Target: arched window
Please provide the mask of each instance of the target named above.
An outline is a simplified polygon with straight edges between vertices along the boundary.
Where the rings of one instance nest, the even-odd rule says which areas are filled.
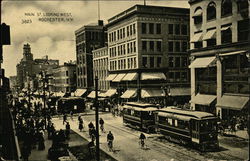
[[[248,10],[249,6],[248,0],[237,0],[237,6],[238,12],[242,12],[243,11]]]
[[[222,0],[221,9],[221,16],[231,15],[232,13],[232,1],[230,0]]]
[[[202,23],[202,8],[201,7],[197,7],[195,10],[194,14],[193,15],[194,20],[194,24],[198,24]]]
[[[215,19],[216,17],[216,4],[213,2],[212,2],[208,4],[207,11],[207,20]]]

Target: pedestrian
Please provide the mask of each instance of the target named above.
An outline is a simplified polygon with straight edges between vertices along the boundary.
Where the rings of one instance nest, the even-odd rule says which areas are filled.
[[[146,136],[142,133],[141,133],[139,138],[140,140],[140,142],[139,142],[141,146],[141,148],[144,148]]]
[[[73,119],[73,113],[74,115],[73,111],[70,111],[70,116],[72,121]]]
[[[44,150],[45,148],[44,140],[45,142],[42,131],[39,132],[38,143],[38,150]]]
[[[90,138],[91,136],[92,132],[91,134],[93,128],[94,129],[95,128],[92,122],[91,121],[88,125],[89,129],[89,134]]]
[[[111,131],[109,131],[109,133],[107,135],[107,139],[109,150],[109,151],[113,151],[113,143],[114,137]]]
[[[65,134],[67,139],[69,139],[70,129],[70,125],[68,121],[66,124],[66,129]]]
[[[79,130],[82,131],[83,127],[83,121],[84,120],[80,119],[79,124]]]
[[[82,119],[80,114],[79,114],[78,119],[79,123],[81,119]]]
[[[104,132],[104,121],[101,117],[99,121],[101,131]]]
[[[65,123],[67,122],[67,114],[64,114],[63,117],[63,126],[64,124]]]

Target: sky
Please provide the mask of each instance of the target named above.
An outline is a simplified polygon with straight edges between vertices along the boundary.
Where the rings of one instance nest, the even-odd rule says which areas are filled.
[[[61,65],[62,64],[71,60],[76,60],[75,43],[75,37],[74,32],[81,27],[88,24],[97,22],[98,18],[98,0],[66,0],[62,1],[52,0],[29,0],[25,1],[17,0],[3,0],[2,3],[1,17],[3,22],[10,26],[11,41],[11,45],[5,45],[3,48],[3,64],[2,66],[5,70],[6,77],[16,75],[16,64],[19,63],[23,55],[23,45],[27,43],[31,44],[31,51],[34,58],[41,58],[46,55],[48,55],[50,59],[59,59]],[[137,4],[144,4],[143,0],[118,0],[114,1],[108,0],[100,0],[100,19],[104,20],[105,25],[108,19],[125,10]],[[189,8],[187,0],[176,1],[172,0],[147,0],[146,5],[163,6]],[[63,18],[65,21],[47,22],[39,20],[39,18],[55,18],[50,16],[55,16],[62,13],[66,13],[65,15],[57,17],[56,18]],[[45,14],[54,14],[52,15],[43,15]]]

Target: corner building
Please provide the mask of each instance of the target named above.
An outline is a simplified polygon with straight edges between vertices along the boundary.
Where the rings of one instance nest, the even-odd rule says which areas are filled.
[[[109,69],[110,73],[107,79],[110,83],[111,87],[117,89],[117,94],[121,96],[121,98],[128,99],[132,98],[139,99],[143,98],[147,99],[152,98],[166,97],[166,93],[170,94],[170,90],[175,91],[181,90],[186,91],[187,95],[190,95],[188,87],[189,86],[188,69],[188,53],[187,53],[189,38],[189,9],[154,6],[136,5],[109,19],[107,24],[108,34]],[[182,95],[183,92],[173,92],[173,96]]]
[[[94,23],[87,25],[86,25],[75,31],[76,43],[76,56],[77,64],[76,62],[77,88],[80,89],[90,90],[92,89],[94,84],[93,71],[93,59],[92,50],[94,50],[105,46],[106,39],[106,35],[105,28],[103,25],[103,21],[99,20],[98,24]]]
[[[191,56],[192,62],[190,66],[191,72],[191,106],[196,110],[210,112],[215,114],[223,119],[230,120],[234,117],[240,116],[247,117],[246,115],[249,108],[249,72],[250,62],[249,47],[249,1],[245,0],[218,0],[214,1],[210,0],[190,0],[190,14]]]

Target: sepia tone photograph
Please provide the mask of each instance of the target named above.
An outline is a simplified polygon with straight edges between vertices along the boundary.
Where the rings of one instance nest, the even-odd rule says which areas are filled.
[[[250,83],[250,0],[245,0],[0,0],[0,161],[245,161],[249,161]]]

